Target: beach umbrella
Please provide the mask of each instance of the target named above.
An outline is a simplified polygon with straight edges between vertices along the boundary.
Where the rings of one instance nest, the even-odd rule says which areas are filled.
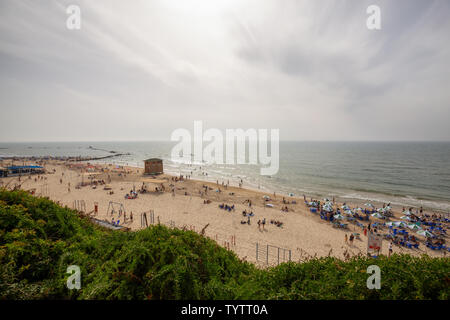
[[[270,197],[266,195],[264,195],[263,198],[266,199],[270,199]]]
[[[421,227],[413,223],[409,224],[408,223],[408,228],[412,229],[413,230],[421,230]]]
[[[294,196],[294,193],[289,193],[289,196],[292,197]]]
[[[350,207],[348,205],[344,205],[340,207],[345,210],[350,210]]]
[[[384,225],[388,226],[394,226],[394,223],[393,222],[389,222]]]
[[[350,214],[353,215],[353,211],[351,210],[346,210],[344,211],[346,214]]]
[[[433,234],[430,232],[426,230],[420,230],[416,233],[418,234],[426,237],[431,237]]]
[[[333,208],[329,207],[325,207],[324,205],[323,209],[324,211],[331,212],[333,211]]]
[[[376,218],[380,218],[380,219],[384,218],[384,216],[377,212],[375,214],[374,212],[371,216]]]
[[[335,217],[334,218],[338,220],[340,220],[344,219],[344,216],[340,215],[341,214],[337,214],[333,216]]]
[[[372,208],[374,208],[374,205],[370,203],[365,203],[365,206]]]
[[[401,221],[400,221],[393,222],[394,225],[398,227],[406,227],[407,225],[405,222]]]
[[[408,210],[409,211],[407,211],[402,212],[406,215],[411,215],[412,213]]]
[[[403,216],[399,218],[405,220],[410,220],[410,217],[408,216]]]
[[[359,207],[353,210],[356,211],[361,211],[362,213],[363,209]]]
[[[387,211],[383,208],[379,208],[378,210],[377,208],[377,212],[381,213],[385,213],[383,212]]]

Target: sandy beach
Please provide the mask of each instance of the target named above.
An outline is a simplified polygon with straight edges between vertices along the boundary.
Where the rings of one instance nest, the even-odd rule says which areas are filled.
[[[1,178],[1,184],[11,189],[20,183],[22,189],[31,191],[38,196],[45,196],[66,206],[84,211],[97,219],[110,222],[120,220],[120,224],[132,230],[137,230],[147,227],[141,223],[141,216],[145,211],[148,224],[161,223],[171,227],[184,228],[198,232],[204,231],[204,235],[214,240],[220,245],[234,251],[240,258],[263,266],[275,264],[289,260],[289,249],[292,261],[300,261],[309,257],[321,257],[329,255],[344,259],[349,256],[361,254],[366,256],[367,246],[367,238],[360,227],[350,223],[348,229],[334,229],[330,222],[321,220],[318,214],[311,213],[309,209],[304,203],[303,197],[289,197],[285,195],[263,193],[245,188],[245,180],[242,188],[235,186],[224,187],[221,182],[215,183],[193,180],[173,181],[174,177],[169,175],[158,175],[156,181],[163,180],[164,192],[155,192],[155,187],[160,187],[161,183],[152,183],[151,177],[143,175],[143,169],[134,167],[116,167],[107,164],[97,165],[88,171],[79,164],[77,169],[70,163],[54,160],[44,163],[47,173],[39,177],[35,175],[19,177]],[[443,256],[446,251],[434,251],[426,247],[422,242],[417,250],[394,245],[393,252],[406,253],[417,255]],[[125,195],[132,190],[139,190],[144,183],[149,193],[138,193],[137,199],[125,199]],[[402,207],[393,207],[393,215],[390,221],[398,221],[402,211]],[[345,236],[355,232],[360,234],[352,244],[345,241]],[[105,190],[105,184],[90,185],[91,179],[104,181],[112,190]],[[384,239],[381,254],[388,255],[389,242]],[[219,208],[220,204],[234,205],[234,211],[229,211]],[[246,223],[249,218],[242,215],[244,210],[254,214],[250,219],[250,225]],[[122,204],[127,220],[117,214]],[[360,202],[345,202],[352,208],[361,206]],[[258,220],[266,219],[264,228],[258,226]],[[384,222],[386,221],[371,217],[371,222]],[[272,221],[282,222],[281,226],[270,223]],[[284,213],[281,208],[286,206],[290,210]],[[283,197],[291,203],[283,205]],[[335,199],[339,206],[344,202],[339,199]],[[77,188],[82,182],[88,185]],[[270,197],[270,201],[265,201],[264,196]],[[98,214],[93,211],[97,204]],[[204,185],[209,187],[206,195]],[[388,232],[386,227],[379,232]],[[251,208],[246,200],[252,201]],[[269,202],[274,207],[266,207]],[[374,203],[378,208],[383,205]],[[111,214],[111,208],[116,212]],[[221,192],[215,192],[220,188]],[[308,202],[310,197],[306,195]]]

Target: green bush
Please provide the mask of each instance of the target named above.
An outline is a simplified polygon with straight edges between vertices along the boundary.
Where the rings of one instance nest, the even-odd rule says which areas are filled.
[[[32,196],[23,191],[8,191],[1,189],[0,194],[0,298],[5,299],[449,299],[450,264],[448,258],[413,257],[408,255],[394,255],[389,258],[382,256],[376,260],[359,256],[345,262],[331,257],[315,259],[302,263],[285,263],[273,268],[262,270],[249,263],[241,261],[233,252],[225,250],[216,243],[193,232],[167,228],[159,225],[138,232],[126,232],[106,230],[77,215],[75,211],[61,207],[49,200]],[[377,264],[382,270],[380,290],[370,290],[366,288],[367,266]],[[66,286],[67,277],[66,270],[69,265],[78,265],[81,269],[81,290],[69,290]]]

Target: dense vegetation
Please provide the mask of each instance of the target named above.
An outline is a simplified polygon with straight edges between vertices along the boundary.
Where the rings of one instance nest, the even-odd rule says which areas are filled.
[[[46,199],[33,197],[22,191],[12,191],[0,190],[0,299],[7,299],[449,299],[450,266],[448,258],[413,257],[408,255],[395,255],[390,258],[382,257],[376,260],[360,257],[345,262],[331,257],[311,260],[304,263],[286,263],[263,271],[248,263],[241,261],[235,254],[220,247],[213,241],[190,231],[174,230],[159,225],[139,232],[109,231],[96,226],[86,218],[81,218],[72,210],[61,207]],[[366,270],[370,264],[377,264],[382,269],[381,290],[369,290],[366,286],[367,275]],[[82,277],[81,290],[69,290],[66,286],[68,265],[80,265]]]

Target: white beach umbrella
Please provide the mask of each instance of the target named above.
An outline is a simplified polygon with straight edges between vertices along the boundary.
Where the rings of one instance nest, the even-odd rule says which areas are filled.
[[[412,219],[408,216],[403,216],[399,218],[405,220],[411,221],[410,220]]]
[[[413,223],[412,224],[408,224],[408,228],[412,229],[413,230],[421,230],[421,227]]]
[[[362,213],[363,209],[359,207],[353,210],[356,211],[361,211]]]
[[[411,215],[412,213],[408,210],[409,211],[407,211],[402,212],[406,215]]]
[[[400,221],[393,222],[394,225],[398,227],[406,227],[407,225],[405,222],[401,221]]]
[[[373,217],[378,218],[382,219],[380,218],[384,218],[384,216],[377,212],[370,215]]]
[[[263,198],[266,199],[270,199],[270,197],[266,195],[264,195]]]
[[[345,210],[344,212],[347,214],[353,215],[354,214],[352,210]]]
[[[344,216],[340,215],[341,214],[337,214],[333,216],[335,217],[334,218],[338,220],[340,220],[344,219]]]
[[[365,203],[366,208],[367,207],[374,208],[374,205],[370,203]]]
[[[340,207],[345,210],[350,210],[350,207],[348,205],[344,205]]]
[[[394,223],[392,222],[388,222],[384,225],[389,226],[394,226]]]
[[[378,210],[377,208],[377,212],[381,213],[385,213],[387,211],[383,208],[379,208]]]
[[[427,237],[431,237],[433,234],[430,232],[426,230],[421,230],[417,231],[417,234]]]

